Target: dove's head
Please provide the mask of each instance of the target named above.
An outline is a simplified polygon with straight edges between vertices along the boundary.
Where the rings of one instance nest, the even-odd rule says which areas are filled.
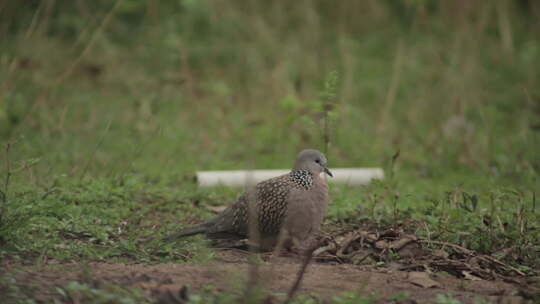
[[[311,149],[307,149],[300,152],[297,156],[294,166],[293,170],[307,170],[313,174],[318,175],[323,172],[327,174],[332,177],[334,177],[327,167],[327,160],[323,153],[317,150]]]

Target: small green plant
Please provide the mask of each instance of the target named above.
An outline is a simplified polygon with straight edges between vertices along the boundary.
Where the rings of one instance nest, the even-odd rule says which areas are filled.
[[[17,280],[12,276],[8,274],[0,274],[0,294],[2,294],[2,301],[6,303],[17,303],[32,304],[36,303],[31,294],[31,292],[26,292],[17,284]]]
[[[3,239],[1,232],[5,229],[6,223],[5,224],[6,219],[8,195],[9,186],[11,175],[11,163],[9,157],[9,153],[11,145],[10,143],[7,143],[5,149],[5,171],[6,169],[3,185],[3,189],[0,189],[0,244]]]
[[[376,296],[366,296],[362,295],[358,292],[347,292],[337,296],[335,296],[331,298],[331,303],[338,304],[369,304],[374,303],[378,300]]]
[[[410,298],[410,293],[406,291],[402,292],[400,292],[400,293],[394,296],[390,297],[390,300],[398,303],[403,302]]]
[[[462,303],[451,295],[440,294],[436,296],[436,303],[439,304],[460,304]]]
[[[480,297],[475,297],[474,302],[474,304],[493,304],[493,302]]]
[[[337,96],[338,84],[339,76],[337,71],[331,71],[327,76],[324,83],[324,87],[320,95],[321,100],[315,112],[322,113],[322,132],[323,145],[324,149],[323,152],[328,155],[328,151],[331,139],[330,136],[331,131],[330,127],[331,121],[337,120]]]
[[[62,296],[64,300],[77,303],[81,302],[90,303],[130,304],[145,303],[151,303],[151,300],[145,298],[140,290],[131,288],[127,289],[114,285],[110,285],[99,288],[95,288],[83,283],[73,281],[68,283],[64,287],[56,289],[57,293]]]

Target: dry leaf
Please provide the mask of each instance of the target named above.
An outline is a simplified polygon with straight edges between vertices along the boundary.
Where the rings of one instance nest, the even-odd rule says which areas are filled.
[[[380,240],[376,242],[375,243],[375,247],[379,249],[384,249],[389,247],[389,242],[385,240]]]
[[[477,276],[473,275],[470,271],[462,271],[463,276],[464,274],[464,279],[469,280],[477,281],[482,280],[482,279]]]
[[[426,253],[421,247],[418,243],[408,243],[408,244],[401,248],[398,252],[400,257],[403,258],[412,258],[424,256]]]
[[[410,272],[408,276],[408,280],[413,284],[424,288],[431,288],[440,287],[439,283],[430,278],[428,274],[424,272]]]
[[[434,250],[432,253],[434,256],[446,259],[447,258],[449,257],[448,251],[447,253],[445,250],[439,249],[438,250]]]

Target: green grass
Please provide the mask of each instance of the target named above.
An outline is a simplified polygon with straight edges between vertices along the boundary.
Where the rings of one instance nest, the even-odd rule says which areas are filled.
[[[201,242],[185,242],[176,248],[162,243],[163,234],[169,232],[180,223],[187,226],[189,222],[200,220],[205,211],[193,207],[195,203],[204,205],[217,199],[216,193],[199,191],[193,185],[189,185],[189,189],[174,189],[156,184],[139,176],[132,176],[122,179],[109,180],[104,179],[81,182],[72,182],[69,178],[57,179],[54,188],[40,191],[14,193],[7,205],[6,227],[2,230],[3,247],[1,255],[19,259],[34,258],[38,261],[46,257],[66,262],[72,260],[129,261],[150,262],[178,260],[202,261],[211,254]],[[11,255],[16,252],[21,255]]]
[[[4,244],[0,250],[2,257],[11,259],[40,261],[53,259],[66,262],[73,260],[155,262],[204,262],[212,259],[212,252],[202,238],[187,239],[175,244],[163,243],[162,238],[172,231],[201,221],[213,215],[204,206],[212,205],[233,204],[236,193],[228,189],[199,190],[192,181],[172,179],[154,180],[137,174],[119,179],[91,179],[74,182],[68,177],[56,179],[54,188],[35,190],[30,189],[14,191],[6,206],[8,211],[1,236]],[[538,225],[540,217],[537,210],[533,210],[532,193],[502,188],[475,189],[457,185],[438,192],[407,190],[406,185],[394,185],[390,182],[376,182],[360,189],[340,186],[331,187],[332,200],[326,223],[329,229],[349,223],[359,226],[366,223],[374,223],[382,226],[395,225],[411,225],[414,220],[426,224],[417,226],[415,232],[420,236],[455,243],[480,252],[491,254],[509,248],[517,250],[523,270],[533,270],[540,262],[536,254],[539,242]]]
[[[368,222],[383,225],[421,222],[415,232],[424,237],[452,242],[480,252],[497,255],[507,248],[513,252],[502,259],[528,273],[539,267],[540,221],[539,193],[540,109],[540,37],[535,25],[540,7],[535,3],[501,1],[458,7],[455,1],[343,1],[330,7],[325,1],[230,2],[201,0],[160,3],[154,7],[142,1],[96,2],[95,6],[82,7],[65,0],[47,8],[45,1],[22,7],[16,3],[0,8],[0,31],[4,42],[0,47],[0,189],[4,195],[0,199],[0,259],[39,264],[54,260],[206,263],[214,254],[202,237],[172,245],[159,241],[164,234],[212,216],[205,206],[231,204],[239,193],[229,189],[198,190],[193,180],[194,171],[210,169],[288,168],[295,154],[304,147],[325,149],[327,134],[329,167],[385,167],[387,179],[362,188],[331,187],[332,202],[325,227]],[[329,89],[328,82],[336,75],[337,83]],[[328,115],[320,108],[331,104]],[[391,156],[401,151],[394,164]],[[324,130],[325,116],[330,128]]]

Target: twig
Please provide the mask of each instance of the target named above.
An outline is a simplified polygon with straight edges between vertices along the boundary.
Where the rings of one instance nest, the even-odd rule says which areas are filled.
[[[327,77],[325,81],[324,89],[322,93],[322,98],[323,106],[322,110],[323,118],[323,126],[322,130],[323,144],[323,151],[327,156],[330,142],[330,112],[334,109],[334,105],[337,93],[336,91],[337,89],[338,75],[337,71],[332,71]]]
[[[85,176],[88,170],[91,163],[94,159],[96,153],[104,141],[105,137],[109,130],[112,122],[112,120],[109,120],[109,121],[102,136],[96,146],[96,147],[88,159],[88,160],[80,176],[79,180],[82,180]]]
[[[323,132],[323,138],[324,152],[327,156],[328,154],[328,150],[330,141],[329,128],[330,128],[329,125],[328,110],[329,111],[325,105],[325,108],[323,114],[323,125],[324,123]]]
[[[122,2],[124,0],[117,0],[110,10],[105,16],[94,33],[89,42],[81,53],[64,71],[55,81],[54,84],[56,86],[62,83],[66,78],[70,76],[74,69],[80,64],[82,60],[92,49],[97,39],[104,31],[110,22],[114,14]]]
[[[532,195],[532,213],[535,213],[536,209],[536,194],[533,190]]]
[[[478,258],[488,262],[494,263],[507,268],[513,271],[522,276],[525,276],[525,273],[510,265],[504,263],[489,255],[477,254]],[[458,245],[445,242],[437,241],[436,241],[419,240],[419,242],[438,245],[451,247],[455,249],[457,249],[463,252],[468,255],[475,255],[475,252],[473,251]]]
[[[258,218],[256,213],[257,211],[252,202],[251,197],[247,197],[248,213],[248,249],[250,254],[248,257],[248,280],[244,294],[242,303],[249,303],[254,291],[258,284],[259,278],[259,271],[258,262],[254,259],[258,256],[257,253],[261,245],[261,240],[260,233],[258,227]]]
[[[404,60],[403,41],[399,41],[397,45],[397,49],[395,55],[389,87],[387,93],[382,111],[378,120],[379,122],[377,128],[376,133],[379,138],[382,138],[386,130],[387,122],[389,115],[396,100],[397,94],[401,80],[402,68]]]
[[[249,303],[250,299],[253,295],[254,290],[257,286],[259,277],[259,273],[258,264],[255,260],[256,254],[257,253],[253,253],[254,249],[250,249],[251,253],[248,257],[248,283],[247,281],[245,292],[244,291],[243,303]],[[252,244],[248,247],[253,248]]]
[[[6,144],[5,153],[6,173],[6,175],[3,193],[5,200],[7,200],[7,195],[10,179],[12,174],[11,169],[10,155],[11,143],[9,142]]]
[[[302,280],[307,268],[313,257],[313,253],[319,246],[318,242],[314,246],[310,247],[305,253],[305,257],[303,262],[299,270],[295,281],[288,293],[287,298],[282,304],[286,304],[290,303],[300,286]]]
[[[526,274],[512,266],[504,263],[491,256],[487,255],[484,255],[479,258],[490,260],[488,261],[490,261],[501,266],[507,267],[508,268],[512,270],[518,274],[522,276],[525,276]]]
[[[9,156],[11,147],[11,143],[9,141],[6,145],[5,152],[6,174],[4,186],[3,190],[0,189],[0,227],[2,226],[4,217],[6,212],[6,206],[8,198],[8,194],[10,179],[12,174],[11,169],[11,162]]]
[[[352,243],[352,242],[356,241],[359,237],[363,239],[363,235],[359,235],[353,232],[349,237],[348,237],[340,244],[341,246],[337,252],[336,255],[340,257],[344,257],[344,253],[347,249]]]
[[[417,242],[432,244],[438,245],[451,247],[453,248],[461,251],[468,255],[473,255],[476,253],[473,251],[458,245],[450,243],[440,241],[424,240],[421,239]]]
[[[337,246],[335,243],[332,243],[326,246],[322,247],[321,247],[314,251],[313,255],[317,257],[318,257],[324,253],[329,251],[334,250],[338,247]],[[338,257],[337,255],[331,255],[333,256]]]

